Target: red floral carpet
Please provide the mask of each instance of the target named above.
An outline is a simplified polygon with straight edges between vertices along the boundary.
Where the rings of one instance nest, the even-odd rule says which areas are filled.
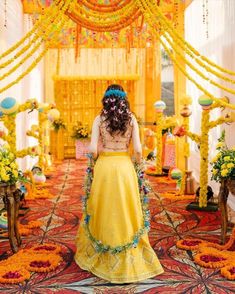
[[[59,165],[51,180],[52,186],[49,190],[56,196],[52,199],[47,199],[26,201],[31,210],[21,220],[21,224],[33,220],[41,220],[45,224],[39,229],[35,229],[32,235],[23,237],[23,247],[27,247],[44,242],[55,242],[62,246],[63,261],[54,272],[39,274],[32,274],[30,280],[21,285],[0,285],[0,293],[7,293],[73,293],[144,293],[148,294],[157,293],[208,293],[235,293],[235,283],[224,279],[217,270],[204,269],[193,262],[191,251],[184,251],[176,248],[175,244],[180,238],[189,237],[201,238],[206,240],[218,242],[220,231],[219,223],[220,219],[219,213],[185,211],[186,201],[175,201],[167,199],[162,199],[156,194],[152,192],[150,204],[152,215],[150,238],[151,243],[157,254],[166,272],[158,277],[135,284],[121,285],[112,285],[79,268],[73,260],[75,248],[74,240],[81,215],[81,197],[83,193],[83,181],[86,162],[71,160]],[[0,238],[0,259],[6,258],[10,253],[8,240]],[[152,188],[157,192],[157,188],[153,178],[151,178]]]

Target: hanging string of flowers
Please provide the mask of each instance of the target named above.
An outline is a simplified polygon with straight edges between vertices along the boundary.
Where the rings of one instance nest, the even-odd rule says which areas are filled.
[[[3,53],[0,55],[0,59],[4,58],[5,57],[10,54],[20,46],[36,32],[36,30],[42,26],[45,20],[45,19],[50,18],[52,11],[54,11],[56,7],[61,1],[62,0],[55,0],[51,6],[47,9],[46,13],[42,16],[40,16],[39,20],[38,20],[30,31],[20,40],[7,50]]]
[[[213,67],[221,71],[231,75],[235,75],[235,72],[223,68],[219,66],[204,56],[203,56],[192,46],[186,41],[184,39],[177,31],[172,25],[169,20],[165,17],[161,10],[158,6],[154,0],[147,1],[145,0],[141,0],[140,2],[139,0],[140,6],[141,7],[145,7],[145,9],[151,8],[152,9],[151,14],[156,15],[160,18],[161,22],[161,24],[164,28],[169,33],[173,39],[179,40],[180,41],[182,45],[184,50],[186,50],[186,48],[191,51],[192,56],[195,55],[194,58],[196,59],[200,58],[201,59]]]
[[[110,12],[118,10],[122,8],[131,2],[133,2],[133,0],[129,0],[113,1],[108,4],[97,3],[97,1],[89,0],[81,0],[80,2],[88,8],[94,10],[94,11],[105,12]]]
[[[136,10],[136,6],[134,2],[133,1],[129,1],[126,5],[122,7],[117,6],[115,7],[119,9],[114,9],[110,11],[99,11],[88,9],[87,9],[86,5],[84,8],[80,3],[79,8],[80,9],[76,9],[76,13],[77,12],[79,11],[80,15],[84,15],[85,17],[92,18],[96,18],[99,20],[104,19],[101,21],[112,18],[116,21],[121,18],[125,18],[129,15],[131,15],[133,10]]]
[[[144,14],[146,20],[149,24],[150,26],[157,35],[159,39],[165,50],[169,56],[182,73],[192,82],[196,85],[198,89],[199,89],[212,99],[214,101],[218,101],[222,107],[222,105],[228,107],[232,109],[235,109],[235,105],[233,105],[221,100],[220,101],[211,94],[203,87],[186,71],[185,67],[181,64],[180,63],[176,57],[171,51],[165,43],[161,39],[158,30],[156,29],[155,22],[153,16],[154,15],[149,6],[155,8],[156,4],[152,3],[152,0],[149,2],[144,1],[146,0],[137,0],[139,4],[139,6]],[[162,18],[167,22],[168,22],[165,17],[161,14]],[[207,78],[205,79],[209,82],[207,83],[211,83],[211,81]],[[201,75],[200,71],[196,69],[199,75],[200,74]],[[169,23],[169,26],[173,29],[171,25]],[[158,14],[160,15],[159,11]],[[235,92],[233,89],[232,92],[234,91]]]
[[[6,90],[16,84],[22,79],[30,72],[31,72],[34,67],[39,63],[48,50],[52,41],[48,41],[45,45],[44,49],[39,55],[25,71],[14,80],[8,84],[4,87],[0,89],[0,93],[4,92]],[[59,35],[61,29],[65,23],[69,21],[68,17],[64,15],[64,11],[67,9],[69,5],[73,0],[68,0],[61,11],[61,16],[62,20],[58,26],[55,29],[53,33],[53,38],[54,38]]]
[[[61,18],[59,17],[58,16],[58,11],[54,9],[53,9],[52,13],[45,18],[42,24],[38,27],[38,31],[36,30],[35,30],[33,38],[19,51],[11,58],[5,62],[1,64],[0,65],[0,69],[5,67],[11,64],[12,63],[23,54],[33,45],[39,40],[38,46],[35,46],[31,53],[30,53],[21,60],[19,65],[16,65],[14,68],[16,69],[32,55],[39,47],[44,40],[47,39],[52,29],[52,25],[54,25],[59,22]],[[59,6],[58,4],[58,9],[62,8],[62,6],[63,2],[61,2]],[[13,72],[14,72],[13,68],[6,76],[7,76]],[[1,79],[5,78],[5,75],[3,78],[1,75]]]
[[[88,237],[93,244],[97,252],[101,253],[108,252],[112,254],[117,254],[123,251],[128,249],[137,247],[138,243],[142,236],[148,232],[150,228],[150,213],[148,209],[148,201],[149,203],[148,194],[150,189],[144,178],[143,168],[135,162],[135,169],[137,174],[140,194],[140,198],[142,207],[143,215],[143,224],[141,228],[136,232],[131,241],[125,244],[113,247],[102,243],[102,241],[96,239],[92,234],[89,227],[89,224],[91,216],[88,213],[87,207],[90,195],[93,176],[94,161],[92,155],[88,154],[88,167],[86,171],[85,192],[85,196],[83,200],[84,226],[86,232]]]
[[[48,37],[48,36],[52,34],[54,29],[54,24],[53,22],[50,26],[49,25],[45,31],[43,29],[43,34],[41,39],[39,39],[35,46],[31,49],[29,53],[22,58],[17,64],[4,74],[3,73],[0,77],[0,81],[4,79],[14,72],[27,60],[37,51],[45,39],[45,41]],[[65,17],[63,16],[65,15],[57,12],[55,20],[56,23],[60,21],[61,21],[61,17]],[[61,29],[63,26],[64,22],[60,22],[62,23],[57,26]],[[45,47],[48,48],[50,43],[48,42]],[[26,51],[25,49],[24,54]],[[56,31],[55,32],[56,34]],[[14,58],[13,59],[14,61]]]
[[[101,32],[116,31],[120,30],[128,26],[129,25],[140,16],[140,12],[136,9],[133,13],[125,18],[121,19],[117,22],[115,21],[111,22],[111,21],[104,23],[100,23],[92,21],[89,21],[86,17],[82,17],[78,14],[72,13],[67,12],[66,14],[73,20],[80,25],[90,30],[95,31]]]

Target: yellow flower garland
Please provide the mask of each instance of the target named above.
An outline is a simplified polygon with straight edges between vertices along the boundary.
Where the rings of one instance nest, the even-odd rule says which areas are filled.
[[[26,41],[36,30],[42,26],[46,18],[51,16],[52,10],[54,10],[54,4],[55,6],[57,5],[62,1],[60,0],[55,0],[57,1],[53,1],[53,3],[50,8],[47,9],[46,13],[42,16],[40,16],[39,20],[38,20],[30,31],[20,40],[6,51],[2,54],[0,55],[0,59],[4,58],[5,57],[11,53]]]
[[[58,18],[58,13],[59,12],[54,9],[51,14],[46,17],[39,27],[39,32],[35,31],[34,33],[34,37],[19,51],[11,58],[5,62],[1,64],[0,65],[0,69],[5,67],[12,63],[13,62],[19,57],[23,54],[33,45],[39,40],[38,46],[34,46],[34,53],[41,44],[49,35],[52,29],[52,24],[53,24],[57,23],[60,21],[60,14]],[[33,54],[31,50],[31,53],[26,56],[20,61],[19,65],[20,65],[25,61]],[[12,69],[13,70],[9,71],[7,75],[11,74],[14,70]],[[7,76],[5,75],[2,77],[1,75],[1,79],[5,78]],[[53,23],[52,22],[52,20],[55,15],[56,17],[53,21]],[[60,5],[62,4],[58,5],[58,9],[62,6]],[[12,68],[18,68],[17,64],[16,66]],[[43,38],[40,40],[38,39]]]
[[[47,42],[46,42],[44,50],[39,55],[34,61],[28,68],[26,71],[25,71],[20,75],[13,81],[4,87],[0,89],[0,93],[4,92],[6,90],[15,84],[16,84],[25,76],[39,63],[42,58],[46,53],[49,48],[49,47],[52,42],[53,41],[49,41]],[[66,3],[63,8],[59,11],[59,15],[60,15],[62,19],[56,29],[53,28],[54,37],[58,36],[60,32],[60,30],[63,26],[69,20],[67,16],[65,16],[64,12],[69,9],[69,4],[75,0],[67,0]],[[18,62],[18,68],[21,64],[21,63],[19,64]]]
[[[197,83],[195,79],[190,76],[184,68],[178,61],[174,54],[172,54],[168,47],[166,45],[161,39],[158,31],[156,28],[155,22],[153,21],[154,17],[153,18],[154,15],[149,7],[149,6],[154,5],[152,0],[148,3],[144,0],[136,0],[138,1],[142,11],[143,12],[147,22],[148,22],[150,26],[157,35],[159,39],[165,50],[169,56],[182,73],[193,83],[197,86],[198,90],[199,89],[207,95],[214,101],[218,101],[218,104],[219,102],[221,106],[229,107],[227,108],[235,109],[235,105],[230,104],[223,101],[217,99],[198,83]],[[210,84],[211,82],[207,77],[206,79]],[[233,89],[232,92],[233,90],[235,94],[235,92]],[[200,73],[199,70],[198,73]]]
[[[133,10],[136,9],[136,4],[133,2],[135,1],[129,1],[127,5],[124,6],[117,10],[113,10],[112,12],[100,11],[93,10],[91,9],[87,9],[86,5],[84,8],[83,3],[78,2],[75,7],[77,13],[81,14],[79,15],[81,16],[85,15],[86,18],[97,18],[98,23],[101,23],[100,19],[101,20],[102,19],[106,20],[111,18],[115,19],[114,21],[115,23],[119,21],[120,21],[120,19],[129,17],[132,13]],[[102,25],[106,23],[102,20]],[[113,24],[113,21],[110,23]]]
[[[144,1],[146,0],[139,0],[141,7],[143,7],[145,3],[145,8],[146,10],[146,5],[150,6],[152,9],[152,13],[153,15],[157,15],[159,17],[161,26],[163,26],[169,34],[171,34],[172,39],[176,39],[180,41],[183,45],[182,46],[185,51],[187,47],[188,50],[192,51],[195,56],[194,59],[200,58],[207,63],[221,71],[231,75],[235,75],[235,72],[223,68],[217,65],[213,62],[204,56],[200,55],[200,53],[193,47],[187,42],[183,39],[183,38],[177,31],[163,14],[161,11],[161,9],[157,6],[155,1],[153,0]],[[209,69],[211,68],[206,67]]]

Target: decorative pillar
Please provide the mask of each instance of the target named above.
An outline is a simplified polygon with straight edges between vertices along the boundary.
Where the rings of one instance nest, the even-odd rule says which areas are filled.
[[[154,122],[155,120],[155,114],[153,106],[155,102],[161,99],[161,59],[160,42],[155,42],[150,44],[152,45],[148,47],[146,47],[145,66],[145,121],[150,122]]]
[[[185,96],[186,90],[186,78],[184,74],[178,69],[176,65],[174,65],[174,95],[175,115],[180,118],[180,113],[181,109],[180,105],[180,101],[183,96]],[[178,138],[177,136],[176,141],[176,165],[179,169],[184,170],[186,170],[186,161],[184,155],[185,138]],[[183,37],[184,37],[184,10],[179,9],[177,16],[177,21],[175,25],[176,28],[179,34]],[[185,62],[179,57],[177,57],[182,67],[185,68]]]

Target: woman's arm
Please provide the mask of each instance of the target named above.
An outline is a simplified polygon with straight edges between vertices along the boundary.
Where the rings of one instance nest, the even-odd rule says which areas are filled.
[[[99,133],[100,117],[101,116],[97,116],[94,121],[93,124],[92,128],[91,141],[89,147],[89,152],[92,153],[94,159],[96,159],[98,154],[98,147]]]
[[[137,163],[141,163],[142,157],[142,148],[140,140],[139,129],[139,127],[136,119],[133,115],[132,121],[133,125],[132,136],[134,150]]]

